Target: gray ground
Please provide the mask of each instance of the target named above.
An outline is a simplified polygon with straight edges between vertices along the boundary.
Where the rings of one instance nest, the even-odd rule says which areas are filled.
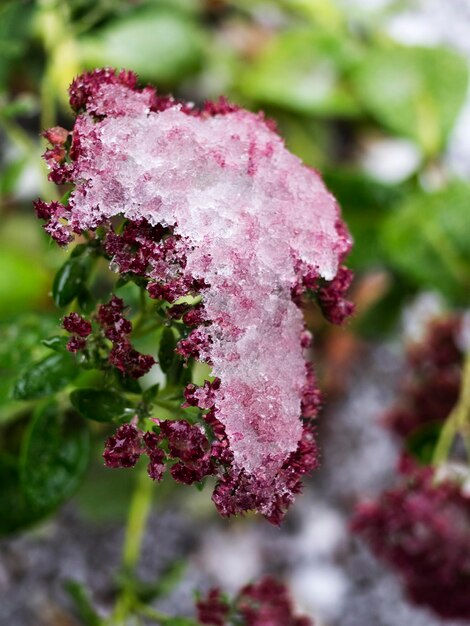
[[[189,564],[181,582],[159,607],[169,612],[190,613],[193,604],[192,593],[195,588],[204,589],[215,582],[232,591],[264,572],[281,574],[291,585],[296,601],[303,610],[315,617],[317,626],[437,626],[445,624],[426,611],[411,606],[404,598],[398,580],[375,561],[366,549],[348,535],[346,525],[351,503],[360,495],[376,493],[391,481],[397,452],[393,443],[376,422],[382,411],[393,399],[393,388],[402,362],[400,352],[394,344],[371,349],[361,361],[361,368],[353,375],[344,399],[331,405],[322,418],[323,465],[311,481],[280,530],[253,519],[222,521],[209,513],[209,492],[184,491],[184,500],[174,502],[163,512],[153,512],[145,542],[140,574],[148,581],[154,580],[175,559],[188,556]],[[122,537],[121,524],[91,522],[75,504],[65,507],[57,518],[27,533],[0,544],[0,626],[73,626],[69,601],[63,590],[64,580],[71,578],[84,582],[92,591],[94,601],[104,614],[115,596],[113,580],[118,566]]]

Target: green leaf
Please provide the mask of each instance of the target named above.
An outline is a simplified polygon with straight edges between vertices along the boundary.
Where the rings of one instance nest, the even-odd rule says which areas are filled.
[[[90,444],[89,431],[86,422],[59,410],[57,403],[51,401],[45,405],[38,407],[24,437],[20,457],[20,479],[25,496],[29,504],[34,508],[50,512],[71,496],[80,484],[88,465]]]
[[[19,377],[16,381],[13,391],[13,398],[17,400],[29,400],[36,399],[50,395],[64,388],[75,379],[79,372],[79,368],[74,357],[68,353],[55,353],[38,362],[31,364]]]
[[[59,307],[64,307],[71,303],[84,289],[90,265],[89,259],[85,259],[82,257],[70,257],[59,270],[54,279],[52,291],[55,304]]]
[[[49,335],[56,330],[57,318],[44,315],[39,317],[33,314],[18,316],[15,320],[0,324],[0,423],[8,419],[11,414],[8,410],[8,404],[12,408],[19,405],[12,398],[12,391],[19,373],[34,360],[44,355],[45,351],[40,344],[42,338]]]
[[[23,117],[31,117],[39,112],[40,106],[39,98],[35,94],[26,92],[27,93],[21,93],[17,96],[16,96],[1,107],[1,115],[8,118]]]
[[[348,265],[356,269],[368,269],[385,265],[386,257],[378,235],[384,219],[390,214],[393,206],[403,199],[405,190],[396,186],[390,186],[379,183],[358,172],[337,169],[324,174],[325,183],[335,196],[341,207],[343,216],[354,239],[354,246],[347,260]]]
[[[125,375],[119,370],[116,367],[114,371],[115,380],[122,390],[126,392],[140,395],[142,393],[142,389],[137,379]]]
[[[103,389],[84,388],[73,391],[70,396],[71,403],[81,416],[94,421],[101,422],[110,422],[124,416],[126,412],[126,408],[130,408],[126,399],[121,395],[114,391]]]
[[[170,563],[155,581],[150,582],[144,581],[131,572],[121,572],[118,576],[117,582],[120,588],[131,590],[142,604],[148,604],[153,601],[160,598],[168,597],[181,580],[188,564],[183,560],[177,560]]]
[[[50,277],[44,268],[27,249],[12,248],[7,242],[0,242],[0,265],[2,269],[0,273],[0,297],[1,307],[0,316],[5,316],[22,313],[32,308],[46,296]]]
[[[86,626],[100,626],[103,622],[94,608],[92,604],[87,590],[84,585],[74,580],[67,580],[64,585],[66,591],[73,602],[81,622]]]
[[[27,162],[26,157],[21,157],[10,162],[4,165],[0,177],[0,198],[5,198],[14,194],[21,175]]]
[[[63,336],[53,336],[43,340],[41,340],[41,344],[52,350],[56,352],[64,352],[68,349],[66,347],[68,342],[68,338]]]
[[[161,616],[160,621],[163,626],[199,626],[199,623],[189,618],[182,617],[164,616],[166,617]]]
[[[175,350],[177,341],[174,333],[171,328],[165,327],[162,332],[158,354],[158,362],[163,372],[167,373],[170,369],[176,357]]]
[[[96,303],[91,293],[88,289],[84,288],[78,293],[77,300],[81,311],[86,314],[90,314],[94,311]]]
[[[13,1],[11,2],[3,2],[0,6],[0,90],[4,90],[11,71],[13,67],[11,61],[20,57],[25,52],[30,34],[32,18],[36,8],[33,3],[28,3]]]
[[[170,594],[182,580],[183,576],[187,569],[187,563],[183,560],[176,560],[168,565],[168,566],[159,576],[155,592],[150,595],[140,595],[141,599],[145,602],[149,602],[150,600],[169,596]]]
[[[397,332],[397,328],[403,312],[403,309],[410,299],[415,293],[415,289],[406,282],[402,277],[399,281],[393,281],[390,288],[384,296],[375,303],[364,313],[352,320],[353,331],[364,337],[371,340],[383,340],[384,335],[390,335]]]
[[[366,108],[380,123],[393,132],[417,141],[427,155],[434,155],[442,149],[466,97],[468,78],[467,62],[456,53],[444,48],[426,48],[391,45],[386,49],[370,49],[353,73],[352,78],[356,92]]]
[[[427,465],[431,464],[436,446],[439,439],[443,424],[438,422],[432,422],[421,427],[413,432],[407,439],[406,444],[406,448],[409,453],[422,464]]]
[[[80,50],[83,62],[89,68],[104,65],[133,68],[142,80],[152,80],[159,84],[170,85],[181,81],[182,77],[197,70],[201,66],[203,54],[203,43],[202,34],[196,23],[186,13],[155,7],[131,12],[112,22],[92,36],[84,38],[80,41]]]
[[[90,247],[86,244],[77,244],[73,249],[70,256],[71,258],[75,258],[80,256],[86,252],[89,248]],[[62,198],[60,203],[65,205],[68,201],[68,197],[69,197],[71,192],[67,192]]]
[[[380,235],[384,249],[392,266],[418,287],[439,290],[451,300],[457,303],[468,303],[470,288],[470,232],[469,227],[470,185],[462,182],[454,182],[446,188],[434,193],[416,192],[397,208],[383,224]]]
[[[259,103],[277,106],[297,113],[333,116],[351,116],[360,112],[353,97],[347,88],[343,79],[346,71],[359,52],[350,40],[336,37],[328,33],[302,27],[285,33],[273,39],[253,62],[248,65],[240,78],[240,89],[245,96]]]
[[[21,489],[17,460],[5,455],[0,455],[0,535],[8,534],[29,525],[38,518],[38,513],[28,506]]]
[[[153,385],[152,385],[146,389],[145,390],[142,395],[144,402],[148,402],[150,403],[154,401],[158,394],[159,389],[161,384],[157,383]]]

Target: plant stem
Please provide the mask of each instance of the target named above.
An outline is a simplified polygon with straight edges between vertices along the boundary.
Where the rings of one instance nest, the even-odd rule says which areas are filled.
[[[153,402],[153,404],[162,408],[170,412],[174,412],[179,410],[181,406],[179,403],[173,403],[169,401],[161,400],[157,397]]]
[[[154,331],[159,329],[162,325],[162,321],[152,322],[149,326],[144,326],[144,322],[142,322],[140,317],[135,323],[134,328],[134,336],[138,338],[146,335]]]
[[[145,464],[141,463],[137,469],[137,485],[132,500],[127,523],[123,553],[123,568],[129,572],[133,571],[137,565],[144,537],[146,525],[151,509],[152,503],[153,483],[148,477]]]
[[[98,3],[91,9],[79,20],[78,19],[72,27],[73,35],[77,37],[92,29],[95,25],[109,13],[112,8],[112,3],[108,0],[104,0],[100,3]]]
[[[137,318],[134,323],[134,333],[140,330],[147,320],[147,306],[146,293],[144,289],[140,286],[139,299],[139,305],[140,309],[139,314]]]
[[[460,432],[464,438],[468,449],[470,438],[470,350],[466,356],[465,362],[463,368],[461,387],[459,399],[456,405],[446,420],[434,452],[433,459],[433,464],[437,466],[443,463],[447,459],[456,434]]]
[[[146,605],[140,604],[138,609],[139,613],[146,617],[157,621],[160,626],[164,626],[169,623],[174,623],[174,618],[171,616],[160,612]],[[183,620],[182,617],[178,623],[181,623],[181,626],[199,626],[199,622],[196,622],[189,618]]]
[[[153,484],[147,474],[145,464],[139,464],[137,468],[136,485],[132,498],[126,526],[122,558],[122,568],[125,579],[124,586],[112,614],[107,622],[111,626],[116,626],[120,624],[126,624],[126,620],[131,614],[135,606],[136,600],[131,582],[140,557],[146,526],[152,505]]]

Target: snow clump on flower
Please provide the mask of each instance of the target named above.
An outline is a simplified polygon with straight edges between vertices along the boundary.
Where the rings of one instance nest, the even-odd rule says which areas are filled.
[[[254,507],[276,524],[300,487],[300,476],[317,465],[317,453],[310,425],[300,419],[314,417],[318,408],[318,394],[311,368],[306,366],[304,321],[300,306],[304,292],[313,292],[326,317],[339,324],[352,312],[352,305],[343,297],[353,277],[342,263],[352,243],[334,198],[326,189],[319,175],[288,151],[273,126],[264,116],[241,109],[223,99],[200,108],[157,94],[153,87],[138,88],[135,74],[104,69],[85,74],[71,83],[70,102],[78,116],[71,134],[54,129],[47,136],[53,147],[45,155],[53,182],[75,185],[67,204],[36,202],[37,215],[46,220],[45,229],[62,246],[84,231],[106,230],[104,245],[114,270],[144,277],[150,296],[173,303],[182,296],[198,295],[201,301],[191,318],[193,326],[175,350],[182,356],[208,363],[219,384],[211,388],[210,419],[216,422],[227,449],[213,500],[221,513],[229,515]],[[205,393],[192,390],[194,404],[207,410]],[[113,225],[117,215],[126,220],[119,232]],[[64,147],[70,141],[68,156]]]

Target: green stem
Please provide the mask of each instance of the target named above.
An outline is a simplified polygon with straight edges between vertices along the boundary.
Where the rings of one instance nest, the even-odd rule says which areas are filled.
[[[127,619],[132,613],[136,603],[134,591],[127,581],[132,579],[140,557],[147,522],[152,506],[153,483],[148,477],[145,464],[140,464],[137,468],[136,487],[132,498],[126,527],[122,558],[122,567],[125,582],[121,593],[117,600],[113,613],[107,621],[108,626],[116,626],[127,623]]]
[[[181,405],[178,403],[174,403],[156,398],[153,402],[154,405],[158,406],[167,410],[170,412],[174,412],[180,409]]]
[[[463,368],[460,396],[456,405],[446,420],[434,452],[433,459],[433,464],[437,466],[445,462],[448,457],[451,447],[457,433],[460,433],[464,438],[467,448],[468,448],[470,440],[470,350],[466,356],[465,362]]]
[[[144,537],[146,525],[152,506],[153,483],[148,477],[145,464],[140,464],[137,470],[137,485],[132,500],[127,523],[123,553],[123,568],[128,572],[132,572],[137,565]]]
[[[98,3],[92,8],[80,19],[75,21],[72,27],[72,31],[75,38],[92,29],[97,23],[108,15],[112,8],[112,3],[108,0],[104,0],[100,3]]]
[[[140,310],[137,318],[134,323],[134,333],[142,330],[142,328],[147,321],[147,307],[146,292],[141,286],[139,294],[139,300]]]
[[[147,617],[153,620],[156,620],[159,626],[164,626],[175,623],[175,618],[169,615],[163,613],[153,608],[143,604],[138,606],[138,611],[142,616]],[[200,626],[200,623],[195,621],[190,618],[178,618],[178,623],[182,626]]]
[[[56,118],[56,101],[54,93],[54,88],[47,69],[42,82],[40,93],[41,105],[41,115],[40,122],[41,130],[45,130],[54,126]]]
[[[159,329],[162,325],[162,321],[153,322],[149,325],[145,326],[140,317],[136,322],[134,326],[134,336],[137,338],[144,336],[154,331]]]

